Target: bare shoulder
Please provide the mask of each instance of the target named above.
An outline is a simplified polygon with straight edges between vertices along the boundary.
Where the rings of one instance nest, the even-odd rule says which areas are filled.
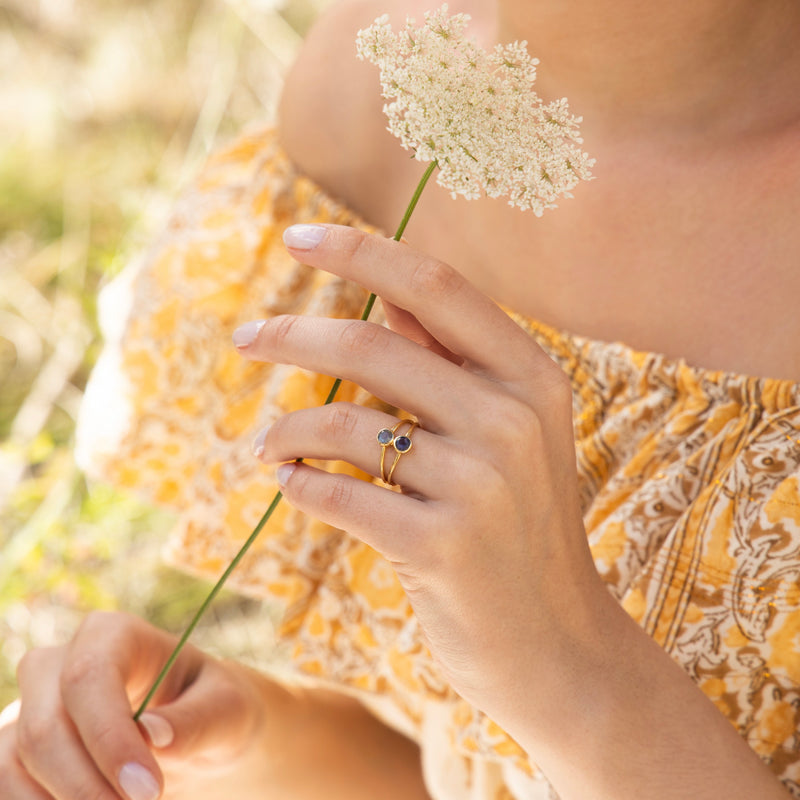
[[[425,12],[436,6],[429,0],[338,0],[321,16],[309,34],[286,80],[279,110],[279,132],[283,148],[295,164],[327,192],[342,201],[368,221],[385,229],[396,224],[420,176],[419,166],[388,132],[377,67],[357,58],[355,41],[358,30],[369,26],[379,16],[387,14],[397,30],[409,16],[421,22]],[[491,14],[492,0],[450,0],[451,12],[466,11],[476,20]]]
[[[414,13],[416,2],[365,0],[341,0],[322,15],[309,34],[296,62],[287,77],[279,110],[279,131],[283,147],[298,167],[326,190],[368,218],[382,216],[375,202],[385,195],[386,184],[398,162],[408,161],[402,150],[387,131],[378,73],[375,67],[357,58],[355,43],[357,31],[369,25],[389,7],[394,21],[401,22],[407,13]]]

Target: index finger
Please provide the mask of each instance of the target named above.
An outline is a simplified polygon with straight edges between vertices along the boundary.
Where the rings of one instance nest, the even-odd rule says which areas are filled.
[[[149,789],[149,795],[139,790],[135,800],[158,796],[159,786],[158,779],[150,775],[149,786],[140,779],[132,786],[131,779],[137,777],[137,769],[129,767],[123,773],[124,763],[114,776],[106,776],[87,750],[61,700],[61,679],[65,663],[65,648],[45,648],[28,652],[19,667],[19,682],[22,699],[20,716],[16,726],[16,756],[32,783],[41,787],[49,798],[63,798],[92,797],[98,800],[118,800],[122,796],[134,797],[132,790]],[[18,784],[10,797],[22,797]],[[27,784],[23,774],[17,774],[17,783]]]
[[[107,781],[125,796],[138,800],[154,799],[160,795],[162,780],[160,769],[132,714],[131,695],[140,694],[146,683],[153,679],[171,651],[171,639],[161,632],[132,617],[126,617],[120,626],[120,615],[92,615],[78,631],[67,654],[61,680],[62,702],[86,749]]]
[[[542,369],[552,369],[554,363],[503,310],[452,267],[406,245],[345,226],[304,224],[291,226],[284,232],[284,241],[288,249],[305,263],[358,283],[393,304],[412,313],[439,342],[452,352],[466,359],[483,372],[503,381],[530,380]]]

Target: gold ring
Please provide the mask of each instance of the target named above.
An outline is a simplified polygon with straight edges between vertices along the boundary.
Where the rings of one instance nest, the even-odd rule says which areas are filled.
[[[413,445],[410,435],[419,424],[415,421],[404,419],[391,428],[382,428],[377,435],[377,440],[381,447],[380,476],[383,482],[392,485],[392,477],[400,457],[411,449]],[[385,459],[387,449],[392,446],[396,454],[392,464],[387,475]],[[403,434],[397,435],[397,431],[404,425],[410,426]]]

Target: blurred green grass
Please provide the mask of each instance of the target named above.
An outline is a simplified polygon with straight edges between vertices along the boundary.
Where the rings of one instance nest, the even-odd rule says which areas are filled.
[[[282,79],[302,37],[326,0],[50,0],[0,0],[0,639],[0,709],[15,696],[15,666],[26,649],[65,641],[89,609],[127,609],[172,630],[181,630],[209,587],[163,567],[158,551],[171,522],[168,515],[106,486],[87,483],[71,457],[75,422],[85,383],[101,346],[94,303],[99,288],[157,233],[181,187],[194,175],[209,151],[247,126],[272,119]],[[256,603],[228,595],[220,599],[195,638],[201,645],[258,663],[273,643],[268,612]]]

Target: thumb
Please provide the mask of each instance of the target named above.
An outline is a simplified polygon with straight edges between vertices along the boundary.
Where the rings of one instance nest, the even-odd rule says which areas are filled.
[[[206,762],[225,761],[241,750],[253,733],[262,713],[262,706],[249,680],[243,678],[244,671],[235,670],[228,664],[210,660],[205,662],[191,684],[174,700],[144,712],[138,722],[152,745],[161,755],[180,760],[202,755]]]
[[[169,746],[173,743],[175,736],[174,730],[171,724],[165,717],[150,711],[146,711],[140,715],[138,722],[149,740],[151,745],[158,750]]]

